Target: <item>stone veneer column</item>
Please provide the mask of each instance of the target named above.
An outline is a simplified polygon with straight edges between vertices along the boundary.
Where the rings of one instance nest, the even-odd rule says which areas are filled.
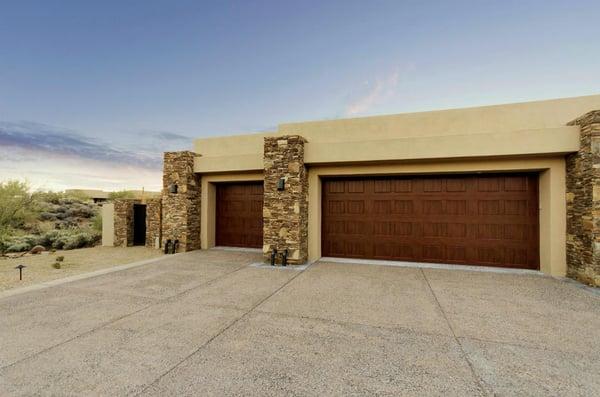
[[[116,199],[114,202],[114,246],[125,247],[133,245],[134,224],[133,213],[133,208],[134,204],[139,203],[139,200],[127,199]]]
[[[160,248],[161,244],[162,220],[162,202],[161,198],[146,199],[146,246],[151,248]],[[156,245],[156,241],[158,238],[158,247]]]
[[[578,280],[591,285],[600,286],[600,110],[590,112],[568,124],[580,126],[580,151],[567,156],[566,163],[567,205],[567,275]]]
[[[194,173],[194,153],[189,151],[165,152],[164,157],[162,204],[162,244],[163,248],[167,239],[174,240],[179,240],[179,251],[184,252],[200,248],[200,219],[201,189],[200,176]],[[172,183],[177,184],[177,193],[170,193],[169,188]]]
[[[288,263],[293,264],[301,264],[307,261],[308,241],[308,185],[307,172],[304,162],[304,138],[296,135],[269,137],[264,138],[264,166],[263,251],[265,259],[269,261],[271,249],[275,248],[279,250],[288,249]],[[285,178],[285,190],[277,191],[277,185],[280,178]]]

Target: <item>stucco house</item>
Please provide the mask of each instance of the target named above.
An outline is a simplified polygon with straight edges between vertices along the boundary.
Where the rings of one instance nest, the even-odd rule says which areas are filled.
[[[196,139],[192,151],[164,153],[163,197],[142,202],[122,200],[114,203],[114,245],[133,245],[134,205],[145,206],[144,232],[146,245],[162,247],[167,240],[178,240],[179,252],[221,246],[260,248],[267,261],[273,249],[288,250],[289,263],[299,264],[325,257],[356,258],[536,269],[555,276],[567,275],[598,286],[600,282],[600,95],[533,102],[360,118],[280,124],[276,132]]]

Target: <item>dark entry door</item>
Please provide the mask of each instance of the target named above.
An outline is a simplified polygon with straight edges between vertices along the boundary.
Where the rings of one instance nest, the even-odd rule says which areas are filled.
[[[145,245],[146,239],[146,205],[140,204],[134,204],[133,211],[134,209],[134,228],[133,245]]]
[[[381,259],[539,269],[538,206],[538,176],[534,174],[477,174],[479,175],[384,177],[379,177],[323,180],[322,201],[322,256]]]
[[[216,224],[216,246],[261,248],[263,243],[263,182],[245,182],[243,183],[229,183],[217,185]]]

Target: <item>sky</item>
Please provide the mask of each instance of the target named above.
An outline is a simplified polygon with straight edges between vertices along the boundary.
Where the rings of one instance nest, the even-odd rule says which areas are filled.
[[[55,1],[0,0],[0,180],[24,178],[36,189],[96,188],[108,190],[135,189],[160,190],[163,151],[191,149],[193,138],[276,130],[279,123],[432,110],[595,94],[600,94],[600,51],[598,47],[600,1],[459,1],[326,1],[217,1],[151,0]]]

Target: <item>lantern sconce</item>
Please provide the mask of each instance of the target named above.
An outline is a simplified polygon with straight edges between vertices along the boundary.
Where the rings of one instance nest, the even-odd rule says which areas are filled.
[[[279,179],[277,183],[277,190],[280,191],[284,191],[285,189],[285,178],[283,177]]]
[[[176,183],[171,183],[169,186],[169,193],[176,194],[177,194],[178,190],[178,187]]]

